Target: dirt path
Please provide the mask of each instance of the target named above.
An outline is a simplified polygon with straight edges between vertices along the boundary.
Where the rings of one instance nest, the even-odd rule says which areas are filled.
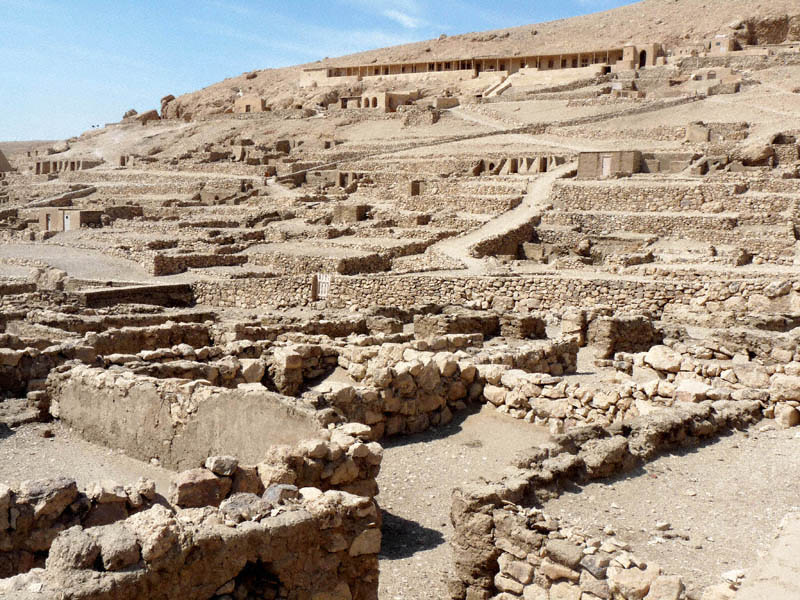
[[[452,488],[480,477],[495,478],[510,462],[515,452],[546,442],[550,438],[546,430],[500,414],[491,408],[484,407],[482,411],[463,417],[444,427],[411,437],[386,442],[382,469],[378,480],[381,491],[378,500],[384,513],[383,544],[380,560],[380,600],[423,600],[448,598],[446,584],[451,572],[452,558],[449,543],[452,533],[449,517]]]
[[[470,274],[478,274],[486,271],[486,261],[474,258],[470,254],[470,248],[479,242],[496,235],[506,232],[531,219],[540,212],[549,199],[554,182],[575,167],[574,163],[561,166],[539,177],[533,182],[522,202],[518,207],[504,213],[480,227],[464,235],[445,239],[432,246],[433,250],[466,264]]]

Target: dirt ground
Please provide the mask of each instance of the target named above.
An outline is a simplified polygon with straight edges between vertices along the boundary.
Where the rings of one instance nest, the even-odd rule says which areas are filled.
[[[450,573],[452,558],[449,543],[452,533],[449,517],[452,488],[482,477],[494,478],[510,463],[510,457],[516,452],[545,442],[550,438],[547,430],[502,415],[485,406],[482,411],[459,417],[447,426],[421,434],[386,443],[381,473],[378,479],[381,491],[377,499],[384,513],[383,544],[380,559],[380,600],[418,600],[448,597],[446,583]]]
[[[84,487],[91,482],[110,481],[124,485],[135,483],[141,477],[152,479],[159,494],[166,495],[169,487],[171,472],[128,457],[117,451],[90,443],[81,439],[69,429],[57,423],[43,424],[29,424],[12,430],[0,423],[0,481],[9,484],[26,480],[44,479],[62,476],[75,479],[79,487]],[[47,438],[42,435],[45,430],[50,430],[54,437]]]
[[[797,446],[800,435],[796,430],[780,430],[767,421],[745,432],[738,432],[699,448],[668,454],[634,472],[615,479],[591,484],[567,493],[543,507],[547,513],[565,520],[591,537],[608,538],[603,529],[613,530],[619,540],[629,544],[634,555],[657,564],[667,573],[682,576],[689,590],[722,583],[722,573],[743,568],[749,575],[758,575],[756,565],[773,544],[781,520],[791,511],[800,511],[797,483],[800,461]]]

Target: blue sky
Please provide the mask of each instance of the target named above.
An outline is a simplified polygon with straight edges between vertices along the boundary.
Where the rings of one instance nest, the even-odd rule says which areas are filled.
[[[219,0],[0,0],[0,140],[55,139],[76,135],[96,124],[119,120],[127,109],[145,110],[158,107],[160,98],[170,93],[178,96],[250,70],[292,65],[382,47],[467,32],[522,25],[604,10],[631,3],[631,0],[538,0],[523,2],[516,0],[327,0],[323,1]]]

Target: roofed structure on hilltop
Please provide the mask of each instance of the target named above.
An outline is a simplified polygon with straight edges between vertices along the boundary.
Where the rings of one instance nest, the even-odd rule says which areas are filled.
[[[483,73],[494,73],[510,75],[526,69],[538,71],[588,67],[594,65],[604,65],[609,70],[632,70],[658,64],[658,59],[664,56],[662,45],[653,43],[642,46],[629,45],[622,47],[526,56],[491,56],[457,57],[426,62],[399,62],[342,67],[334,66],[313,67],[304,70],[303,83],[321,83],[333,78],[353,78],[359,80],[370,77],[456,72],[471,73],[473,77],[479,77]]]

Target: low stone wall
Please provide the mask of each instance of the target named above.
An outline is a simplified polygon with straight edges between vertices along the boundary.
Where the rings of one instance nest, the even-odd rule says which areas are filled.
[[[150,327],[163,325],[169,322],[176,323],[201,323],[218,320],[216,313],[211,311],[197,311],[154,313],[135,313],[102,315],[84,314],[71,314],[48,311],[32,311],[25,317],[26,321],[37,324],[83,335],[90,332],[101,332],[111,329],[119,329],[125,327]]]
[[[33,293],[37,292],[37,284],[30,282],[4,281],[0,283],[0,296],[9,296]]]
[[[231,331],[217,332],[218,341],[225,341],[230,342],[242,340],[257,341],[275,341],[279,336],[294,332],[309,335],[321,335],[333,338],[346,337],[355,334],[363,335],[367,333],[367,320],[362,317],[354,317],[350,318],[324,319],[301,320],[303,321],[282,320],[273,324],[236,323]]]
[[[79,490],[75,481],[67,478],[56,478],[47,480],[25,481],[13,487],[0,484],[0,578],[5,578],[37,568],[43,567],[52,542],[63,530],[76,526],[90,527],[108,524],[125,518],[152,505],[156,498],[155,485],[151,481],[140,479],[136,485],[124,487],[110,482],[92,484],[85,490]]]
[[[593,211],[659,212],[674,211],[702,211],[705,206],[723,203],[726,211],[731,212],[737,210],[730,205],[736,206],[740,196],[748,190],[745,184],[736,182],[724,183],[712,183],[699,181],[657,181],[636,179],[623,181],[591,181],[561,180],[556,182],[549,201],[557,208],[574,211]],[[786,211],[788,199],[774,198],[777,202],[775,212]],[[769,198],[759,198],[761,202]]]
[[[645,351],[662,340],[663,336],[654,326],[650,317],[642,315],[618,315],[620,316],[600,317],[592,320],[587,329],[587,341],[594,349],[596,358],[609,358],[618,352],[634,352]]]
[[[592,212],[553,212],[544,214],[543,224],[547,226],[578,227],[584,235],[602,236],[615,231],[639,232],[661,237],[677,239],[690,239],[712,244],[729,245],[739,247],[772,260],[782,253],[793,259],[795,238],[792,223],[780,218],[779,223],[757,231],[742,227],[746,222],[737,215],[724,214],[688,213],[677,214],[604,212]]]
[[[36,392],[34,396],[30,398],[34,404],[46,412],[47,408],[46,398],[41,393],[45,386],[45,380],[52,370],[68,361],[80,361],[87,364],[95,364],[97,356],[95,351],[92,347],[80,342],[68,342],[61,344],[48,344],[43,348],[26,346],[31,340],[20,340],[26,344],[16,344],[17,348],[6,346],[0,348],[0,392],[16,396],[24,395],[25,393]],[[12,336],[6,336],[5,341],[9,340]]]
[[[742,182],[711,183],[703,182],[651,182],[639,180],[621,182],[591,181],[562,181],[557,182],[551,201],[557,208],[567,211],[620,211],[638,213],[681,212],[691,211],[705,214],[726,213],[736,213],[740,223],[747,225],[758,224],[767,225],[780,224],[786,220],[786,214],[796,214],[796,201],[787,195],[777,194],[749,194],[747,184]]]
[[[759,420],[762,414],[756,402],[707,402],[699,405],[686,405],[629,421],[625,427],[593,427],[577,428],[555,439],[553,444],[531,450],[527,455],[519,456],[500,482],[472,485],[454,489],[451,517],[454,528],[453,544],[455,575],[451,588],[452,598],[476,600],[548,597],[543,593],[569,598],[603,589],[613,590],[622,598],[643,598],[661,573],[654,569],[649,572],[636,564],[607,568],[617,551],[583,550],[591,545],[587,540],[581,541],[565,525],[553,520],[546,520],[538,509],[545,502],[578,483],[609,477],[631,470],[670,448],[693,445],[729,429],[743,427]],[[626,581],[645,579],[644,592],[636,597],[621,589]]]
[[[80,303],[87,308],[98,308],[112,306],[120,304],[150,304],[164,306],[190,306],[192,302],[192,288],[187,284],[167,284],[165,285],[147,285],[127,287],[106,288],[80,291],[76,293]]]
[[[378,494],[377,476],[380,470],[383,452],[382,446],[370,439],[371,431],[368,426],[357,424],[345,424],[330,430],[322,430],[317,438],[307,440],[292,446],[275,446],[269,449],[260,464],[252,466],[240,465],[237,458],[229,456],[210,457],[199,467],[173,475],[169,498],[172,503],[183,508],[225,505],[225,499],[233,501],[236,495],[244,493],[269,496],[282,491],[291,493],[299,488],[313,487],[323,491],[337,490],[371,498]]]
[[[334,277],[326,302],[328,307],[364,309],[384,304],[391,297],[398,309],[406,309],[423,304],[452,305],[463,306],[473,302],[480,303],[480,308],[499,308],[505,311],[555,310],[571,306],[593,307],[601,304],[623,312],[647,312],[658,316],[666,305],[687,305],[694,299],[701,299],[705,302],[728,301],[738,298],[746,301],[756,295],[762,296],[771,282],[763,279],[724,278],[709,281],[708,276],[690,281],[663,280],[651,281],[623,278],[572,278],[555,275],[526,276],[502,278],[482,277],[453,277],[411,275],[394,277]],[[211,306],[246,308],[307,306],[311,304],[311,277],[286,277],[256,281],[200,281],[193,284],[197,303]]]
[[[239,266],[248,263],[248,256],[240,254],[154,254],[151,262],[147,262],[145,265],[151,275],[158,276],[164,276],[182,273],[190,269],[217,267]]]
[[[384,272],[391,269],[391,255],[380,253],[370,253],[344,257],[313,256],[276,252],[248,255],[249,264],[267,267],[276,273],[291,274],[301,273],[330,272],[342,275],[355,275],[361,273],[369,273]]]
[[[203,324],[167,322],[161,325],[144,327],[124,327],[120,329],[109,329],[101,333],[90,333],[85,336],[85,343],[94,348],[98,355],[103,356],[113,354],[136,354],[144,350],[155,350],[161,348],[168,348],[181,344],[187,344],[195,348],[211,345],[209,327]]]
[[[52,545],[45,569],[0,581],[0,594],[23,600],[34,598],[54,600],[67,596],[75,600],[139,600],[143,598],[182,600],[189,598],[261,598],[377,600],[378,558],[381,543],[380,518],[376,506],[370,499],[334,491],[324,493],[308,487],[299,498],[274,505],[247,494],[240,498],[236,513],[240,522],[230,519],[231,512],[213,508],[176,510],[156,506],[110,526],[89,528],[73,527],[60,534]]]
[[[559,340],[527,342],[518,346],[478,351],[469,356],[462,352],[422,350],[429,347],[429,341],[400,344],[385,343],[379,346],[342,348],[338,362],[358,382],[358,386],[342,385],[334,386],[328,391],[310,394],[316,406],[332,408],[342,420],[368,425],[372,430],[372,439],[424,431],[430,427],[449,423],[454,413],[465,409],[468,402],[490,402],[497,406],[504,406],[512,393],[527,401],[525,394],[547,394],[547,398],[564,398],[565,382],[551,374],[575,373],[578,348],[577,337]],[[460,338],[462,348],[466,348],[471,336],[456,334],[446,338]],[[557,387],[562,395],[548,392],[544,386]],[[441,346],[435,338],[430,340],[431,345]],[[530,408],[515,416],[525,417]],[[515,409],[521,406],[511,401]]]
[[[125,370],[101,369],[78,366],[64,373],[52,372],[47,383],[52,416],[73,428],[86,439],[119,449],[136,458],[147,461],[156,458],[167,468],[186,468],[195,466],[210,454],[234,455],[251,462],[260,461],[272,445],[296,442],[310,437],[318,430],[317,413],[310,407],[269,391],[260,384],[244,385],[234,389],[216,388],[199,381],[176,379],[158,379],[135,375]]]
[[[480,258],[491,256],[497,256],[501,255],[518,257],[520,248],[523,243],[530,242],[534,238],[535,228],[541,221],[541,217],[537,215],[526,222],[509,230],[490,237],[483,240],[474,245],[470,249],[470,253],[473,257]]]
[[[417,339],[427,339],[454,334],[480,334],[485,338],[492,337],[498,334],[500,330],[500,317],[496,314],[475,311],[469,312],[465,311],[451,314],[414,315],[414,334]]]

